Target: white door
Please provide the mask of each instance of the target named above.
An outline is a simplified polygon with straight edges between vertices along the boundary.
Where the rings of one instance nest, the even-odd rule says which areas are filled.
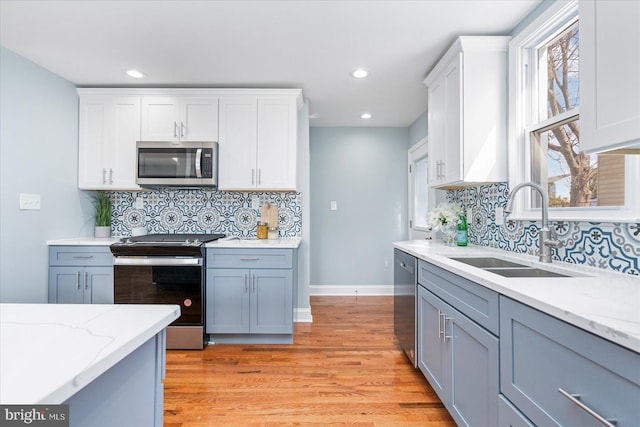
[[[432,238],[433,234],[429,229],[426,220],[427,212],[433,207],[434,195],[434,190],[429,188],[428,183],[429,164],[428,157],[428,143],[426,137],[410,148],[408,152],[408,178],[409,198],[408,202],[409,222],[409,239],[428,239]]]

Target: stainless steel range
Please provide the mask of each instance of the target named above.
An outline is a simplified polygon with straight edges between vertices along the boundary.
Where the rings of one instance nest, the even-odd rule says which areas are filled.
[[[224,234],[154,234],[142,236],[124,238],[110,246],[114,259],[114,302],[129,304],[175,304],[181,306],[181,316],[167,328],[167,349],[202,349],[206,344],[204,329],[205,320],[204,281],[204,244],[222,238]]]

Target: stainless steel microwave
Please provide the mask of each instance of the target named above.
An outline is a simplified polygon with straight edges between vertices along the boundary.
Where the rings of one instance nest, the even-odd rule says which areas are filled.
[[[142,187],[152,188],[159,187],[217,187],[218,173],[218,142],[173,142],[139,141],[136,144],[137,161],[136,165],[136,183]]]

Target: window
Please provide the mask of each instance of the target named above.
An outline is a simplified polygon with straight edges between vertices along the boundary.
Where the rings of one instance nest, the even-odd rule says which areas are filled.
[[[551,6],[510,42],[510,159],[510,186],[527,181],[537,182],[548,190],[551,219],[595,220],[632,219],[633,191],[637,191],[637,183],[630,177],[637,176],[638,162],[633,156],[615,155],[586,155],[580,149],[580,89],[579,84],[580,62],[580,33],[577,2],[562,3],[558,2]],[[529,197],[521,197],[517,202],[516,217],[538,219],[541,200],[536,192],[529,192]]]
[[[428,187],[428,173],[427,140],[425,138],[410,148],[408,152],[408,174],[409,196],[408,200],[409,218],[409,239],[424,239],[425,237],[432,236],[427,220],[427,213],[433,205],[435,198],[434,190]]]

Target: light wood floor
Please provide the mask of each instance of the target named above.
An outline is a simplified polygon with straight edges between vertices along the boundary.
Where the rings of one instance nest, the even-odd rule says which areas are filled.
[[[414,369],[402,352],[393,334],[393,297],[311,297],[313,323],[296,323],[294,345],[211,345],[202,351],[168,350],[165,386],[165,427],[190,426],[279,426],[292,425],[315,426],[456,426],[419,370]]]

